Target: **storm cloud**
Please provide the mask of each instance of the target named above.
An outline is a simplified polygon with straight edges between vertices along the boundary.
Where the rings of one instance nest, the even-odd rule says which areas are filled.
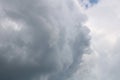
[[[86,20],[86,16],[82,14],[80,10],[74,1],[75,0],[0,0],[0,80],[66,80],[75,73],[78,68],[82,58],[83,54],[88,53],[89,53],[89,45],[90,41],[89,30],[84,24]]]

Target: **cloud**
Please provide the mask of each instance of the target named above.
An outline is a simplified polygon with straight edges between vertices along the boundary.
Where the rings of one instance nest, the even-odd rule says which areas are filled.
[[[0,80],[62,80],[60,79],[65,80],[74,74],[79,67],[79,65],[81,61],[82,56],[89,51],[89,40],[90,42],[89,29],[83,25],[86,19],[86,16],[81,13],[79,9],[76,5],[73,0],[49,0],[45,1],[41,0],[0,0],[0,32]]]
[[[91,44],[93,52],[92,54],[86,56],[84,60],[85,60],[84,64],[83,69],[85,68],[85,71],[80,72],[80,70],[78,71],[79,73],[84,75],[83,80],[119,80],[120,72],[119,68],[120,66],[119,64],[120,60],[118,57],[120,57],[119,44],[120,46],[119,42],[120,44],[119,36],[120,38],[119,31],[120,33],[119,25],[120,27],[119,19],[120,7],[119,5],[120,1],[118,0],[101,0],[97,6],[90,8],[86,10],[86,15],[87,15],[89,19],[87,24],[88,25],[91,31],[91,35],[92,39],[91,40]]]

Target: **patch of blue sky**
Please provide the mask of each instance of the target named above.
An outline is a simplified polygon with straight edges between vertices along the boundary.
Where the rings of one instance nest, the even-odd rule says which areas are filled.
[[[99,0],[80,0],[81,3],[82,1],[82,6],[86,7],[84,8],[89,8],[93,6],[99,2]]]
[[[94,4],[96,4],[100,1],[98,0],[89,0],[89,3]]]

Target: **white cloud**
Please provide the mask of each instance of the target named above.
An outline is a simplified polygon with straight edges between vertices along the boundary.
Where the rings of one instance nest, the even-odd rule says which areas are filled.
[[[95,76],[96,78],[95,80],[115,80],[119,80],[120,72],[119,67],[120,67],[119,63],[120,61],[119,56],[120,58],[120,52],[119,48],[120,44],[120,39],[119,41],[120,35],[120,17],[120,0],[100,0],[100,2],[96,5],[94,7],[90,8],[87,10],[85,10],[85,14],[86,13],[88,17],[88,21],[86,25],[91,29],[91,34],[92,38],[91,43],[92,48],[95,53],[93,54],[92,59],[88,59],[94,62],[93,63],[94,67],[90,69],[93,70],[88,75],[93,74],[94,78]],[[95,79],[92,78],[87,79],[89,80],[93,80]],[[89,64],[88,60],[86,63],[88,63],[87,65]],[[87,80],[85,77],[84,79]],[[92,60],[93,58],[94,60],[94,61]],[[91,66],[90,64],[89,68]],[[89,76],[91,77],[93,76]]]

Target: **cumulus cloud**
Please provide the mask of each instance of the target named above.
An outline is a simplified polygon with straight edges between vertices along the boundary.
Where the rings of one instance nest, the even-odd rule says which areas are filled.
[[[89,52],[89,42],[90,38],[89,33],[89,29],[83,25],[86,20],[86,16],[81,13],[81,12],[74,2],[74,0],[0,0],[0,66],[0,80],[65,80],[67,79],[74,74],[79,67],[79,65],[81,61],[82,55]]]

